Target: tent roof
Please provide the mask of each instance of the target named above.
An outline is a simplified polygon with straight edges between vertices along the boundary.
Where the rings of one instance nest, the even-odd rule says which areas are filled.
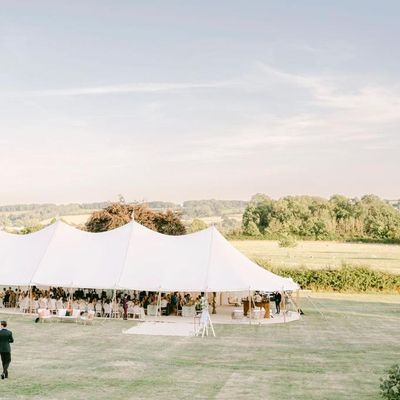
[[[278,276],[262,268],[250,260],[235,248],[213,227],[195,233],[179,236],[168,236],[153,231],[133,221],[119,228],[104,233],[91,233],[79,230],[59,221],[38,232],[27,235],[17,235],[0,232],[0,284],[17,285],[59,286],[75,288],[106,288],[171,291],[233,291],[256,290],[270,291],[281,290],[295,290],[299,288],[292,280]]]

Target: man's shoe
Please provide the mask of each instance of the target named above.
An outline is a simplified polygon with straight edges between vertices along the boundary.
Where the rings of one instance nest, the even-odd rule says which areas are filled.
[[[1,379],[4,379],[5,377],[4,373],[2,374],[1,375]]]
[[[8,371],[4,374],[6,379],[8,379]]]

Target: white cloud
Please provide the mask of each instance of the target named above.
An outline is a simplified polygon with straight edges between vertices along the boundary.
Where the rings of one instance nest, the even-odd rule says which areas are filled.
[[[30,97],[65,96],[105,95],[116,94],[143,93],[165,93],[189,90],[204,89],[215,89],[223,87],[228,84],[225,82],[206,82],[202,83],[192,82],[139,82],[137,83],[131,83],[116,85],[106,85],[90,87],[81,87],[54,89],[13,92],[4,93],[6,94],[15,96]]]
[[[400,105],[398,89],[359,81],[352,84],[350,90],[346,78],[335,76],[305,76],[284,71],[259,63],[256,69],[237,79],[204,83],[188,82],[142,83],[78,88],[15,92],[14,105],[19,103],[32,114],[28,129],[27,119],[5,118],[0,123],[0,132],[11,132],[17,130],[29,132],[23,143],[7,134],[8,149],[0,150],[0,162],[5,172],[3,179],[17,192],[21,185],[28,187],[35,182],[42,191],[50,181],[57,182],[58,188],[68,188],[70,184],[85,187],[86,181],[108,190],[122,191],[127,183],[152,190],[152,186],[169,179],[176,183],[176,191],[183,190],[193,173],[207,191],[208,176],[217,176],[234,182],[234,177],[226,178],[228,173],[240,174],[243,182],[251,181],[254,186],[266,176],[290,176],[296,173],[298,160],[305,164],[318,162],[324,166],[324,153],[340,154],[353,151],[355,157],[363,152],[379,154],[400,144],[396,135],[400,120]],[[66,112],[63,107],[76,102],[64,102],[62,97],[135,93],[172,93],[185,92],[185,96],[143,97],[143,101],[127,103],[123,97],[111,108],[97,110],[97,104],[85,96],[79,103],[79,110],[92,102],[88,114],[77,112],[78,107],[71,108]],[[205,96],[190,95],[197,90],[213,91],[208,104]],[[18,152],[9,152],[9,147],[18,142]],[[9,103],[3,96],[5,107]]]

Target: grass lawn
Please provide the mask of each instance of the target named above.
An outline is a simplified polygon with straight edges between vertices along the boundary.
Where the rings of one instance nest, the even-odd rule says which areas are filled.
[[[374,269],[400,273],[400,245],[382,244],[348,243],[325,241],[299,241],[297,246],[293,248],[280,248],[277,241],[259,240],[251,240],[247,241],[232,241],[231,243],[250,258],[254,260],[264,260],[275,266],[305,266],[313,268],[330,267],[340,266],[343,262],[356,266],[369,266]]]
[[[216,325],[217,338],[152,337],[121,334],[122,330],[132,326],[134,322],[116,321],[98,321],[92,326],[83,326],[72,323],[54,323],[34,324],[32,317],[8,316],[9,326],[14,333],[13,359],[9,380],[0,381],[0,399],[150,399],[277,399],[332,400],[351,399],[358,400],[379,398],[379,378],[390,365],[400,360],[400,296],[385,296],[383,303],[378,296],[359,295],[354,299],[348,295],[340,296],[317,294],[312,300],[324,317],[307,301],[303,300],[303,308],[306,314],[302,320],[283,325],[258,326]]]

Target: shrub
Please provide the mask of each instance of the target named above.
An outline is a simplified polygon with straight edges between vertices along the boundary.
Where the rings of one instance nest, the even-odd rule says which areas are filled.
[[[381,394],[382,398],[389,400],[400,400],[400,365],[396,364],[391,367],[388,371],[388,376],[381,378],[381,382],[380,386]]]
[[[379,271],[375,271],[366,267],[356,267],[344,265],[340,268],[309,269],[304,267],[299,268],[279,267],[271,267],[263,260],[258,262],[258,264],[281,276],[290,277],[301,286],[302,289],[308,289],[318,291],[326,291],[349,292],[361,293],[366,292],[393,292],[400,293],[400,275]]]
[[[208,225],[203,221],[199,219],[195,218],[191,223],[189,227],[189,232],[192,233],[200,231],[208,228]]]
[[[247,225],[244,230],[244,234],[250,236],[255,237],[260,236],[260,232],[256,224],[252,221],[250,221]]]
[[[280,247],[291,248],[295,247],[297,246],[297,242],[295,238],[293,236],[289,235],[282,235],[279,240],[278,243]]]

